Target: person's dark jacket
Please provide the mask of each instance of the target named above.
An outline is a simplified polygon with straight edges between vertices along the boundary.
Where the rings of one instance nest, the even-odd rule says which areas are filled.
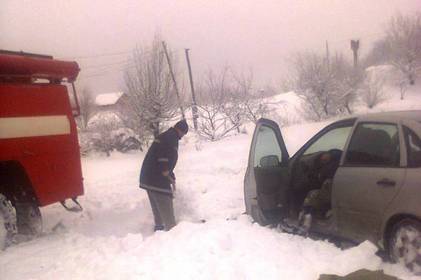
[[[168,193],[172,193],[171,188],[171,180],[175,180],[175,176],[173,171],[176,165],[178,157],[178,147],[179,137],[175,128],[171,128],[156,137],[146,155],[143,162],[140,175],[140,187],[145,189],[164,192]],[[169,177],[163,175],[164,170],[169,172]]]

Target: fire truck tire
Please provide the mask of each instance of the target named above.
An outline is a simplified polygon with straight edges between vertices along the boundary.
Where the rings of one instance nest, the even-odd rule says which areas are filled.
[[[4,249],[11,244],[13,236],[16,234],[16,219],[15,212],[11,203],[4,195],[0,194],[0,250]]]
[[[42,218],[41,213],[38,206],[33,202],[27,202],[21,203],[16,203],[16,205],[17,227],[18,234],[31,235],[38,235],[42,233]]]

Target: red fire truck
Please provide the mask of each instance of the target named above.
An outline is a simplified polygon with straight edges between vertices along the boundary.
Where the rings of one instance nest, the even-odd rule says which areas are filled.
[[[59,61],[50,56],[32,54],[20,52],[0,51],[0,248],[10,241],[10,237],[16,234],[38,234],[42,229],[41,215],[39,207],[59,202],[68,209],[78,209],[74,207],[70,208],[64,203],[66,199],[71,199],[82,209],[75,198],[83,194],[83,188],[80,156],[76,125],[74,117],[79,114],[79,108],[73,84],[80,70],[76,62]],[[72,85],[75,106],[72,108],[68,91],[68,85]]]

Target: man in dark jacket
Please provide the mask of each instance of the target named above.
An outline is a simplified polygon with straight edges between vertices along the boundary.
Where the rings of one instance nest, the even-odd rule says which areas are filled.
[[[319,158],[319,162],[318,179],[321,187],[318,189],[311,190],[307,195],[303,203],[302,210],[299,215],[299,224],[301,233],[307,234],[311,226],[314,214],[321,214],[322,216],[326,216],[331,208],[331,199],[333,178],[339,165],[342,152],[334,149],[327,152],[322,153]]]
[[[186,120],[181,120],[175,124],[175,126],[170,128],[166,131],[156,137],[146,155],[143,162],[140,175],[140,187],[146,190],[149,198],[154,218],[155,226],[155,231],[160,230],[169,230],[176,224],[175,221],[173,206],[173,195],[176,187],[175,180],[175,176],[173,171],[176,165],[178,157],[178,142],[188,131],[188,126]]]

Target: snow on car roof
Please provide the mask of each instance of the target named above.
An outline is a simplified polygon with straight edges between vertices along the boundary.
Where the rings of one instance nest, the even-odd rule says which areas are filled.
[[[358,116],[360,120],[375,121],[400,120],[405,119],[419,121],[421,121],[421,110],[410,110],[406,111],[394,111],[384,112],[372,113]]]
[[[99,106],[101,106],[112,105],[116,103],[123,94],[123,92],[114,92],[112,93],[105,93],[97,95],[95,99],[95,104]]]

